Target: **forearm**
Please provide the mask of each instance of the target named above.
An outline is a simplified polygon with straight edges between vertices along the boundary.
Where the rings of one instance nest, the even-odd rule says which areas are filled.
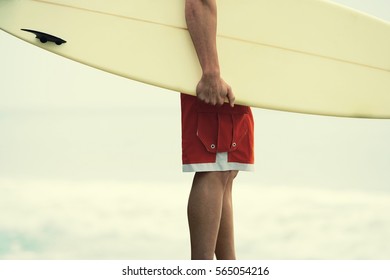
[[[216,43],[217,17],[217,13],[216,0],[186,0],[185,13],[187,25],[190,34],[204,75],[220,76],[219,64]]]
[[[185,15],[188,29],[195,47],[202,70],[202,76],[197,86],[196,91],[198,98],[208,104],[217,105],[223,105],[226,98],[229,100],[230,106],[234,106],[235,97],[230,86],[221,78],[216,42],[217,24],[217,13],[216,0],[186,0],[185,11]]]

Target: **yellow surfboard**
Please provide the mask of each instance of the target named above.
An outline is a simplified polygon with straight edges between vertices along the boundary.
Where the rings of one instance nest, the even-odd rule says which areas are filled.
[[[263,108],[322,115],[373,118],[390,118],[390,23],[375,18],[327,1],[313,0],[218,0],[218,46],[222,76],[230,83],[237,98],[237,103]],[[183,0],[0,0],[0,29],[28,42],[60,55],[90,66],[125,77],[180,92],[194,94],[201,71],[185,22]]]

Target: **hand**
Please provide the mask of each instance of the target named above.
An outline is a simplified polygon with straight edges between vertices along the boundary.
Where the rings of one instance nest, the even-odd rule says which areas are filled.
[[[235,97],[230,86],[218,75],[203,75],[197,86],[196,93],[198,98],[208,104],[220,106],[224,104],[226,98],[227,98],[231,107],[234,107]]]

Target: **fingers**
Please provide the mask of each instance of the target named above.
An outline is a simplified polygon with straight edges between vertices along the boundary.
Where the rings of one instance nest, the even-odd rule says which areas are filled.
[[[233,92],[231,87],[222,80],[223,84],[222,90],[218,96],[217,105],[222,106],[226,101],[231,105],[229,106],[234,107],[235,100],[235,96]]]
[[[197,86],[196,92],[199,99],[204,102],[211,105],[216,106],[222,106],[225,102],[226,98],[229,103],[231,107],[234,107],[235,97],[230,86],[222,79],[218,78],[213,80],[207,79],[201,79]]]
[[[232,108],[234,107],[235,97],[235,95],[234,95],[232,90],[230,86],[228,86],[227,92],[227,96],[229,103]]]
[[[196,91],[196,94],[199,100],[203,101],[204,103],[209,104],[214,106],[217,105],[218,101],[217,99],[218,97],[219,96],[214,93],[218,91],[218,90],[214,89],[212,85],[205,83],[202,81],[201,80],[198,84]]]

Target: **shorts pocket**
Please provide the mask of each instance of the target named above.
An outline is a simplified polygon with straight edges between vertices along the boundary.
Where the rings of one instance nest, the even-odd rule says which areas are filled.
[[[246,113],[242,114],[231,114],[233,126],[233,133],[230,151],[234,151],[238,149],[242,143],[242,141],[248,134],[250,118],[249,114]]]
[[[198,112],[197,135],[207,151],[211,153],[230,152],[237,150],[241,144],[243,139],[247,136],[249,127],[250,117],[248,113],[235,113],[231,114],[221,113],[216,113]]]
[[[218,117],[217,113],[212,113],[200,112],[198,113],[197,132],[197,136],[200,140],[208,152],[217,153],[218,137]]]

